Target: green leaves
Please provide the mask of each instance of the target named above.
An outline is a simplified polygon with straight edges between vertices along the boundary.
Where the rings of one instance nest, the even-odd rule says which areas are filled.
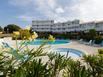
[[[90,55],[86,56],[88,55],[83,56],[83,60],[78,61],[70,58],[65,57],[57,53],[48,53],[48,54],[44,51],[45,47],[46,49],[45,44],[42,44],[39,48],[35,49],[36,48],[30,49],[27,45],[23,45],[23,44],[19,46],[18,45],[16,49],[11,48],[7,49],[8,48],[0,49],[2,50],[0,54],[0,72],[4,73],[3,74],[2,77],[33,77],[60,77],[58,76],[66,77],[103,77],[103,55],[99,54],[100,55],[94,55],[92,56]],[[42,56],[44,56],[48,57],[47,62],[42,61]]]
[[[90,56],[84,56],[84,60],[87,64],[89,71],[91,75],[91,76],[96,77],[102,77],[103,75],[103,56],[99,55],[92,55],[94,56],[88,55]]]
[[[27,72],[28,66],[32,67],[32,65],[31,64],[37,64],[36,63],[35,58],[41,56],[45,56],[46,55],[46,51],[45,53],[43,49],[44,44],[39,47],[39,48],[34,50],[34,47],[33,49],[29,49],[27,45],[22,45],[22,43],[19,47],[17,43],[17,48],[16,49],[12,48],[6,48],[2,49],[1,48],[2,52],[0,55],[0,72],[2,72],[5,76],[4,77],[8,76],[11,77],[28,77],[27,74],[28,72],[29,74],[28,70]],[[40,60],[39,63],[40,64],[42,64]],[[31,63],[30,65],[27,64],[30,63]],[[41,70],[40,68],[39,70]]]
[[[14,75],[14,77],[48,77],[49,75],[50,70],[51,69],[47,68],[47,64],[43,64],[41,61],[41,59],[37,60],[39,61],[35,60],[31,61],[33,62],[28,62],[28,63],[22,66],[17,69]]]
[[[67,60],[68,62],[69,58],[67,58],[57,53],[51,53],[49,54],[48,55],[48,56],[50,60],[49,61],[49,65],[51,69],[52,67],[51,73],[51,77],[55,77],[58,76],[61,71],[63,71],[63,68],[64,70],[67,65]]]
[[[66,73],[66,77],[87,77],[87,72],[86,67],[81,65],[80,61],[75,61],[71,59],[68,61],[68,64],[66,70],[68,70],[64,73]]]
[[[4,28],[5,33],[6,32],[13,33],[13,31],[19,31],[21,28],[17,25],[14,24],[10,24],[5,27]]]

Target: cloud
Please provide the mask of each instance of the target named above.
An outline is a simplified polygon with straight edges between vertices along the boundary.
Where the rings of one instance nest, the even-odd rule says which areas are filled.
[[[60,7],[55,10],[57,14],[58,13],[64,13],[64,10]]]
[[[12,5],[24,10],[24,14],[19,15],[18,18],[22,19],[23,18],[28,19],[26,20],[31,21],[33,19],[53,19],[57,21],[65,21],[69,20],[78,19],[86,21],[95,20],[103,19],[103,7],[102,9],[103,3],[102,5],[103,1],[103,0],[25,0],[27,1],[23,0],[10,0],[10,4],[12,4]]]
[[[102,2],[103,4],[103,0],[88,0],[84,1],[80,0],[80,1],[76,6],[79,11],[80,15],[79,13],[79,18],[87,21],[94,20],[103,20],[103,7],[102,9],[103,5]]]
[[[43,17],[47,17],[49,19],[54,19],[56,21],[65,21],[70,18],[69,13],[66,9],[67,8],[63,6],[58,3],[58,1],[61,1],[59,0],[41,0],[43,1],[39,0],[36,0],[36,1],[38,8],[39,11],[43,13],[42,14],[45,16]],[[69,14],[66,14],[67,13]],[[67,19],[67,17],[68,17],[68,18]],[[72,17],[71,16],[71,18],[72,18]]]

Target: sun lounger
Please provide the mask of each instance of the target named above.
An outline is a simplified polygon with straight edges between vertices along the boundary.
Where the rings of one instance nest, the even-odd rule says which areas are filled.
[[[77,42],[82,43],[83,43],[83,39],[81,39]]]
[[[103,39],[100,45],[101,46],[103,46]]]
[[[103,45],[103,41],[99,44],[93,44],[94,47],[102,47]]]
[[[88,41],[90,42],[86,42],[83,44],[88,45],[92,45],[93,40]]]
[[[79,42],[83,41],[83,39],[80,39]]]

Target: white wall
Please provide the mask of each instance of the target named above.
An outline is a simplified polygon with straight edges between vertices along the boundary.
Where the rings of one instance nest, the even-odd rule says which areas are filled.
[[[65,32],[78,31],[83,31],[92,29],[96,29],[98,31],[103,31],[103,22],[98,23],[94,22],[82,23],[80,24],[78,20],[63,22],[65,23],[54,23],[54,21],[53,20],[41,21],[37,20],[39,21],[32,21],[32,27],[34,31],[47,32],[52,32],[50,31],[55,32],[59,32],[60,33]]]

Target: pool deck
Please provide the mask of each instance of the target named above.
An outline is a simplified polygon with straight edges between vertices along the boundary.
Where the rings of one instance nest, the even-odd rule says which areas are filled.
[[[43,51],[50,52],[50,50],[52,50],[54,48],[71,48],[79,50],[83,52],[88,55],[94,55],[98,53],[98,49],[99,49],[103,48],[103,47],[95,47],[83,44],[80,43],[76,40],[72,40],[71,43],[67,44],[53,45],[46,45],[46,49]],[[16,46],[16,41],[14,40],[9,39],[11,38],[6,38],[3,40],[11,46],[15,48]],[[48,56],[44,56],[40,57],[37,57],[37,59],[41,58],[43,63],[45,63],[49,60]],[[36,46],[38,45],[29,45],[28,47],[31,49],[35,48],[34,49],[36,50],[39,46],[40,45]],[[75,60],[82,60],[82,57],[78,58],[72,58]],[[19,40],[18,42],[20,42]]]
[[[97,54],[98,53],[98,49],[103,48],[103,47],[96,47],[83,44],[80,43],[76,40],[72,40],[71,43],[67,44],[53,45],[48,45],[48,50],[49,50],[53,48],[71,48],[79,50],[87,54],[94,55],[92,54]],[[15,47],[16,45],[16,44],[15,40],[11,40],[11,38],[4,38],[4,41],[11,45],[11,46]],[[32,48],[30,49],[40,47],[36,45],[29,45],[29,48]],[[18,42],[20,42],[19,40]]]
[[[74,41],[74,39],[71,43],[71,44],[57,45],[51,47],[58,48],[71,48],[79,50],[87,54],[87,55],[91,54],[89,55],[94,55],[98,53],[98,49],[99,49],[103,48],[103,47],[96,47],[88,45],[82,44],[77,41]]]
[[[51,45],[48,47],[47,45],[48,49],[48,50],[45,51],[48,51],[49,50],[53,48],[71,48],[79,50],[87,54],[88,55],[93,55],[98,53],[98,49],[103,48],[103,47],[95,47],[83,44],[79,43],[78,41],[72,40],[70,44],[66,44],[56,45]],[[16,47],[16,44],[15,46],[16,42],[11,40],[12,39],[7,39],[6,37],[5,42],[6,42],[12,46],[12,47]],[[42,63],[46,63],[49,59],[48,56],[43,56],[41,57],[36,57],[37,61],[38,59],[42,59]],[[40,46],[30,45],[29,44],[30,49],[35,48],[35,49],[39,47]],[[75,60],[79,60],[83,62],[84,63],[81,58],[82,58],[82,57],[78,59],[73,59]],[[62,71],[59,75],[59,77],[62,77],[61,75],[62,73]]]

